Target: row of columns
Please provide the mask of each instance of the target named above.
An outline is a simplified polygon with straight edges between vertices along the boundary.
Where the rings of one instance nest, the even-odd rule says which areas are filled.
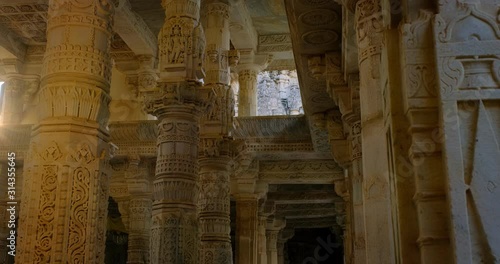
[[[126,178],[130,197],[127,203],[127,226],[129,234],[128,263],[232,263],[233,259],[229,234],[230,224],[229,166],[231,161],[226,138],[231,125],[233,97],[229,88],[229,68],[230,56],[238,56],[229,51],[229,4],[221,2],[208,3],[203,14],[204,28],[200,24],[200,0],[166,0],[162,2],[167,18],[159,36],[160,49],[159,58],[160,75],[156,77],[150,70],[150,59],[146,58],[139,78],[152,78],[160,90],[160,94],[147,93],[154,87],[141,87],[146,111],[159,119],[158,130],[156,172],[151,188],[146,174],[141,171],[141,158],[130,156]],[[22,200],[27,202],[20,215],[19,248],[16,260],[23,263],[60,262],[102,263],[104,254],[109,173],[109,135],[107,129],[111,62],[109,49],[112,32],[111,25],[113,10],[113,1],[90,1],[87,5],[68,1],[50,2],[47,36],[52,41],[48,44],[41,80],[39,122],[35,126],[28,159],[25,165],[29,179]],[[240,263],[254,263],[257,251],[257,197],[239,197],[238,201],[240,238],[238,242]],[[5,85],[4,123],[19,123],[23,110],[23,100],[36,92],[38,82],[24,83],[27,78],[13,74]],[[251,64],[239,69],[242,94],[240,105],[243,115],[256,115],[256,97],[250,94],[256,87],[257,72]],[[64,18],[70,11],[73,16],[88,17],[100,22],[94,24],[78,23],[66,24]],[[271,246],[273,263],[276,263],[275,242]],[[88,57],[93,58],[90,65],[80,66]],[[83,31],[91,38],[77,38]],[[66,59],[64,63],[58,59],[63,53]],[[206,129],[199,131],[200,121]],[[204,89],[200,81],[203,77],[205,82]],[[260,232],[266,237],[266,229]],[[201,137],[202,146],[197,146]],[[34,222],[27,219],[39,219]]]

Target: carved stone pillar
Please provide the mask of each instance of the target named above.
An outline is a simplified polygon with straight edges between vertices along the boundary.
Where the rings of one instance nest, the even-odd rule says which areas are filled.
[[[150,252],[151,213],[152,207],[151,188],[147,173],[146,174],[142,168],[147,164],[141,163],[140,157],[133,157],[129,161],[129,165],[126,176],[130,198],[128,205],[129,212],[128,225],[128,241],[127,264],[149,264]]]
[[[158,127],[158,152],[156,168],[156,175],[153,186],[153,218],[151,238],[151,263],[198,263],[198,225],[197,212],[198,190],[198,164],[197,160],[198,146],[198,116],[196,106],[177,104],[173,104],[156,107],[156,111],[152,111],[160,120]],[[177,84],[166,84],[167,87],[177,87]],[[189,84],[180,89],[190,89]],[[159,101],[156,105],[160,105],[164,103]]]
[[[254,194],[240,194],[236,196],[236,244],[237,264],[253,264],[257,263],[258,243],[258,200],[259,196]]]
[[[109,151],[107,124],[109,115],[108,104],[110,100],[109,92],[111,68],[111,61],[109,53],[109,44],[112,34],[112,22],[113,4],[109,1],[78,1],[63,0],[49,2],[47,37],[48,40],[43,64],[39,108],[39,123],[34,126],[28,158],[25,162],[27,178],[22,198],[24,207],[20,211],[17,263],[103,263],[104,259],[109,172],[107,166]],[[95,21],[90,23],[83,21]]]
[[[350,182],[349,186],[350,198],[352,209],[351,207],[352,222],[351,222],[353,245],[353,258],[352,263],[367,263],[366,241],[365,226],[365,218],[363,184],[363,169],[361,135],[361,122],[358,115],[350,115],[345,117],[346,122],[349,127],[349,140],[351,144],[351,165],[348,170],[348,174]]]
[[[257,76],[259,72],[259,65],[242,65],[238,73],[239,86],[238,109],[238,116],[244,117],[247,116],[257,116]]]
[[[358,0],[356,7],[356,26],[358,42],[359,56],[360,88],[361,114],[361,130],[363,161],[362,159],[363,177],[363,197],[365,228],[366,256],[372,263],[394,263],[394,246],[391,210],[388,155],[383,154],[389,151],[383,112],[382,84],[380,80],[380,69],[381,53],[384,46],[383,42],[384,30],[382,6],[379,0]],[[355,199],[354,203],[357,203],[359,196],[359,187],[361,183],[355,182],[353,184]]]
[[[201,85],[200,79],[203,78],[202,61],[204,54],[204,33],[199,21],[200,0],[164,0],[162,4],[166,11],[165,22],[159,34],[159,82],[157,88],[158,92],[147,94],[145,101],[145,108],[147,112],[158,117],[157,157],[155,179],[153,185],[153,198],[151,242],[151,263],[181,263],[190,264],[199,262],[199,242],[197,205],[198,201],[198,158],[199,124],[200,112],[204,110],[204,102],[199,93]]]
[[[203,89],[206,94],[212,94],[209,109],[202,117],[200,135],[201,139],[199,156],[200,168],[200,186],[199,215],[201,238],[200,263],[215,264],[231,264],[233,260],[230,236],[230,187],[229,180],[231,159],[229,149],[229,142],[226,138],[232,126],[233,110],[233,94],[229,87],[229,67],[228,52],[230,48],[229,29],[229,16],[230,6],[224,3],[215,1],[208,3],[202,7],[203,13],[203,24],[205,29],[206,47],[205,68],[206,76],[204,80],[205,85]]]
[[[212,139],[203,139],[202,152],[200,155],[200,187],[199,214],[201,241],[200,259],[201,263],[214,264],[227,264],[232,263],[232,252],[230,234],[230,199],[229,172],[230,158],[227,151],[227,141],[225,144],[225,148],[220,146],[220,141]]]

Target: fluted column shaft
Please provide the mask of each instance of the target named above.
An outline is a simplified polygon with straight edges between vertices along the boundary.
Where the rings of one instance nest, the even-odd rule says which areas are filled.
[[[49,1],[47,32],[48,40],[43,64],[40,97],[40,102],[38,107],[39,123],[34,126],[28,158],[25,162],[27,180],[23,194],[23,206],[20,212],[17,263],[103,263],[104,256],[108,191],[108,133],[107,129],[111,63],[109,52],[109,45],[112,34],[111,26],[113,6],[110,0],[77,2],[68,0]],[[82,21],[95,21],[90,23]]]
[[[383,41],[384,33],[382,5],[379,0],[358,0],[356,7],[356,25],[359,53],[360,90],[361,112],[361,137],[363,142],[362,146],[363,190],[363,197],[365,226],[366,256],[371,262],[392,264],[394,260],[394,246],[390,194],[388,155],[381,155],[381,153],[389,153],[386,129],[384,124],[382,86],[380,75],[381,52],[384,47]],[[359,188],[356,183],[353,188]]]
[[[257,116],[257,77],[258,73],[257,67],[247,66],[242,65],[241,69],[238,73],[239,86],[238,115],[242,117],[249,116]]]
[[[242,195],[236,197],[236,244],[237,264],[253,264],[257,263],[257,257],[258,249],[257,245],[258,237],[258,197],[255,195]]]

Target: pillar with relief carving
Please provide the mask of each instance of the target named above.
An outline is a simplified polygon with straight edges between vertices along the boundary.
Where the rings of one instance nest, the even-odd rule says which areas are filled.
[[[366,263],[366,251],[364,206],[363,201],[363,173],[362,150],[361,123],[359,95],[359,79],[355,76],[350,76],[348,81],[350,92],[351,108],[344,113],[343,117],[347,130],[350,153],[349,159],[350,165],[347,170],[348,179],[346,182],[346,186],[349,196],[348,198],[350,206],[346,208],[348,211],[352,240],[352,253],[350,261],[353,263]]]
[[[357,0],[355,15],[358,44],[360,84],[361,121],[359,125],[362,129],[361,133],[362,147],[363,188],[362,192],[363,196],[366,255],[367,260],[378,263],[393,263],[395,258],[391,207],[390,192],[388,155],[379,155],[383,153],[389,153],[389,146],[384,119],[382,86],[380,70],[381,66],[381,55],[384,48],[384,16],[381,0]],[[359,197],[358,190],[354,189],[354,193]],[[359,188],[355,182],[353,188]]]
[[[130,196],[130,199],[128,203],[129,214],[128,225],[128,239],[127,264],[145,264],[150,263],[150,242],[151,216],[152,204],[150,183],[145,162],[141,160],[138,156],[129,157],[129,165],[126,175],[126,179]]]
[[[199,21],[200,0],[163,0],[162,5],[165,10],[165,22],[159,34],[159,78],[155,90],[146,93],[144,105],[146,112],[158,118],[157,154],[155,178],[153,182],[153,195],[150,260],[151,264],[166,263],[181,263],[190,264],[199,263],[199,238],[198,205],[199,187],[198,175],[199,171],[198,164],[199,121],[205,103],[199,92],[203,75],[202,60],[205,50],[205,39],[202,26]]]
[[[229,18],[230,6],[223,1],[212,1],[205,4],[202,8],[201,20],[203,24],[206,42],[204,67],[206,75],[204,80],[205,86],[201,89],[204,94],[211,95],[208,109],[201,117],[199,156],[200,195],[198,204],[201,239],[200,250],[200,263],[212,264],[230,264],[233,260],[230,236],[230,187],[229,183],[231,156],[228,137],[232,124],[234,100],[229,84],[230,65],[229,60],[230,39],[229,28]]]
[[[107,0],[79,1],[62,0],[49,2],[46,51],[42,67],[40,101],[37,109],[39,121],[34,125],[28,158],[25,162],[26,175],[30,180],[25,182],[22,199],[23,205],[20,211],[17,262],[22,263],[104,263],[104,255],[108,198],[109,158],[109,135],[107,130],[110,79],[111,72],[110,43],[112,35],[112,17],[114,10],[112,2]],[[87,23],[82,21],[93,21],[96,23]]]

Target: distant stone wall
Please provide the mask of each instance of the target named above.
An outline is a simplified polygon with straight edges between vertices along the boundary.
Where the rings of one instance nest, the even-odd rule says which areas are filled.
[[[259,116],[291,115],[295,115],[304,114],[303,109],[297,75],[296,71],[265,71],[260,73],[257,79],[258,85],[257,89],[258,93],[257,114]]]

